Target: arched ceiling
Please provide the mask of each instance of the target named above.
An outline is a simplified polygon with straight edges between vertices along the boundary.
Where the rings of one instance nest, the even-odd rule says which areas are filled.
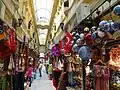
[[[34,4],[35,15],[36,17],[37,25],[40,26],[48,26],[50,22],[52,11],[54,0],[33,0]],[[42,28],[38,27],[39,37],[40,45],[45,45],[48,32],[48,29],[44,28],[46,29],[40,29]]]

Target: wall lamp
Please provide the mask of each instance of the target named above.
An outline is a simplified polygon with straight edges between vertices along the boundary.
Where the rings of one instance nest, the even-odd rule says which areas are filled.
[[[18,20],[18,25],[16,26],[20,27],[22,25],[23,21],[22,17],[21,19],[20,17]]]

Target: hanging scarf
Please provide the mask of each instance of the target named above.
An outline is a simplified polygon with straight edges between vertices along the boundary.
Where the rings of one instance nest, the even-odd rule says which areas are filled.
[[[103,71],[104,81],[104,90],[109,90],[109,83],[110,73],[108,68],[106,66]]]

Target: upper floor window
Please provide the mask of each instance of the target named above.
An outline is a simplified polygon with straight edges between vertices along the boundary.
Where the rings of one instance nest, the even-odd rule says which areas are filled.
[[[69,0],[66,0],[64,3],[64,7],[69,7]]]

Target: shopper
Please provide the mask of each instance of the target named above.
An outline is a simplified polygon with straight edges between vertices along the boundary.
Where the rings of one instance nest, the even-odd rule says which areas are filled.
[[[52,80],[52,73],[53,69],[52,64],[50,64],[48,70],[50,80]]]
[[[33,71],[32,64],[29,64],[28,71],[27,69],[26,76],[27,80],[30,84],[29,83],[29,87],[31,87],[32,81],[32,77]]]
[[[54,68],[53,71],[53,85],[56,89],[57,90],[58,90],[58,87],[59,79],[61,75],[61,70],[57,68]]]
[[[42,71],[41,73],[42,69],[42,62],[40,62],[39,67],[40,78],[41,76],[42,78]]]

